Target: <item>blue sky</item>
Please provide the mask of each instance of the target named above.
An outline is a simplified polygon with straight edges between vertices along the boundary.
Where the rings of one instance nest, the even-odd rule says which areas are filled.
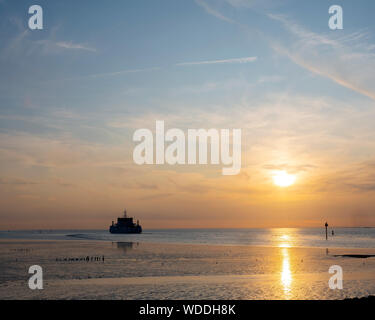
[[[266,79],[271,81],[287,76],[288,81],[279,81],[276,87],[306,93],[323,93],[329,96],[344,95],[350,97],[355,95],[325,77],[315,77],[308,71],[269,46],[280,41],[283,47],[289,48],[296,44],[296,36],[284,27],[282,22],[269,17],[272,13],[311,32],[324,35],[333,39],[344,37],[357,32],[366,33],[369,41],[373,41],[373,26],[371,14],[374,4],[370,1],[346,1],[340,3],[345,9],[344,30],[332,31],[327,28],[329,1],[264,1],[114,1],[110,6],[100,1],[63,2],[43,1],[39,3],[44,9],[44,31],[32,31],[27,28],[27,7],[33,2],[27,1],[8,2],[3,0],[1,13],[2,29],[1,82],[3,90],[2,99],[4,106],[13,114],[16,108],[24,115],[23,105],[26,95],[40,108],[50,109],[52,103],[55,108],[83,112],[102,111],[124,102],[118,92],[127,95],[126,100],[137,105],[137,109],[162,109],[167,107],[155,100],[188,99],[197,104],[202,100],[213,104],[234,93],[231,87],[230,93],[220,90],[215,90],[203,95],[182,94],[176,98],[176,91],[183,87],[197,87],[230,79],[252,83]],[[177,67],[178,63],[242,58],[243,57],[257,57],[256,63],[236,63],[184,66]],[[259,92],[273,90],[272,82],[259,87]],[[133,108],[125,108],[121,106],[119,111],[134,112]],[[331,48],[322,46],[322,50],[330,52]]]
[[[230,200],[247,192],[269,193],[267,167],[281,167],[301,173],[300,182],[294,193],[301,195],[310,190],[313,199],[323,192],[349,192],[358,191],[359,195],[350,209],[345,201],[323,210],[328,213],[343,208],[347,211],[341,224],[349,224],[360,200],[363,204],[361,221],[374,221],[369,205],[373,188],[374,134],[373,124],[375,91],[374,71],[375,63],[374,1],[262,1],[258,0],[114,1],[38,1],[44,12],[44,29],[31,31],[28,27],[28,8],[35,2],[0,0],[0,123],[1,187],[5,199],[2,226],[8,225],[10,211],[16,217],[12,223],[15,228],[26,207],[30,208],[29,216],[41,223],[44,214],[59,205],[73,216],[78,211],[84,215],[97,208],[105,208],[110,201],[112,213],[125,201],[151,221],[150,208],[157,206],[161,212],[173,212],[178,195],[192,203],[192,209],[211,207],[212,197],[228,190],[219,186],[239,184],[239,190],[218,206],[223,216]],[[131,161],[132,144],[131,137],[135,129],[142,127],[152,128],[158,119],[165,120],[168,127],[192,128],[201,127],[242,128],[245,136],[244,173],[251,181],[222,181],[219,168],[133,168]],[[333,4],[342,5],[344,13],[344,30],[328,29],[328,8]],[[245,212],[274,212],[276,208],[262,208],[263,198],[250,203],[242,199],[239,219],[244,219]],[[291,208],[295,224],[313,224],[320,201],[311,202],[311,216],[298,218],[299,204]],[[106,190],[114,196],[104,196],[100,202],[87,207],[81,193],[95,197],[97,190]],[[205,197],[197,198],[194,190],[213,190]],[[115,191],[127,184],[121,180],[130,182],[130,190]],[[161,202],[144,204],[144,196]],[[99,212],[96,227],[109,217],[99,218]],[[41,200],[47,204],[40,208]]]

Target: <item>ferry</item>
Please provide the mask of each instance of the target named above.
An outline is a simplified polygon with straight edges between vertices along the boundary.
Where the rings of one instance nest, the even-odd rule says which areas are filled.
[[[126,210],[124,210],[124,216],[117,219],[117,223],[114,223],[114,221],[112,221],[112,225],[108,228],[110,233],[119,234],[125,234],[134,233],[138,234],[142,233],[142,228],[137,219],[137,223],[133,223],[133,217],[128,217],[127,214]]]

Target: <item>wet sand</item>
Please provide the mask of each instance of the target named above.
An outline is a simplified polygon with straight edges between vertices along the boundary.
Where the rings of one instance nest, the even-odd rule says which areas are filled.
[[[0,299],[339,299],[361,297],[375,294],[375,257],[364,257],[375,254],[375,249],[342,249],[304,248],[201,245],[85,241],[76,240],[69,241],[1,240],[0,245]],[[43,268],[44,278],[44,290],[32,290],[28,288],[28,268],[35,263]],[[328,281],[332,274],[327,273],[331,265],[340,265],[344,273],[344,290],[331,290],[328,286]],[[356,255],[360,257],[353,258],[344,255]]]

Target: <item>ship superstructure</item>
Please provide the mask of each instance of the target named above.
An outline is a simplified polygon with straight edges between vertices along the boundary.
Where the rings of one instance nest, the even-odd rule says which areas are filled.
[[[128,217],[127,214],[126,210],[124,210],[124,216],[117,219],[117,223],[115,223],[112,220],[112,224],[109,228],[109,232],[112,233],[120,233],[124,234],[129,233],[142,233],[142,228],[137,219],[137,223],[134,223],[133,218],[134,217]]]

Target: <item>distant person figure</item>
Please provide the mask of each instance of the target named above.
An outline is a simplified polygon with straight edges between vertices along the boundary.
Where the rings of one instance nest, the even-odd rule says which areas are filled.
[[[332,236],[334,236],[334,230],[332,228]]]

